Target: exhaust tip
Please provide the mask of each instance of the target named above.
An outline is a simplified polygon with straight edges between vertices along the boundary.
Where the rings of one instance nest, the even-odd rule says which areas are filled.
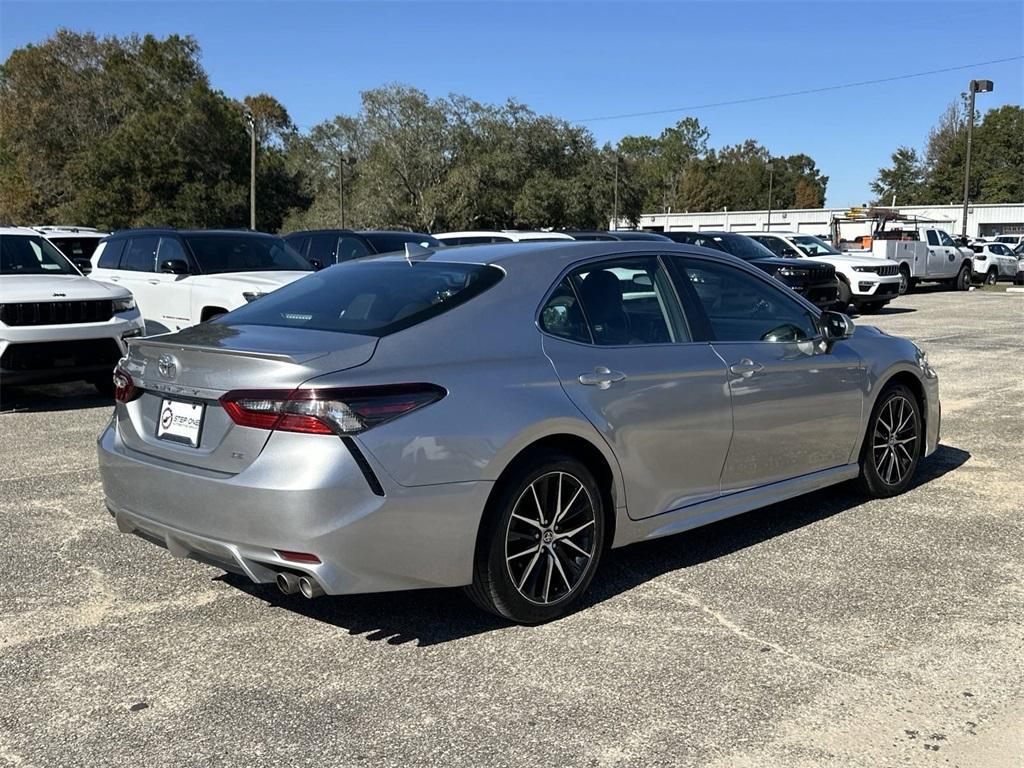
[[[298,578],[299,590],[304,597],[311,599],[323,595],[324,591],[320,585],[315,580],[308,576]]]
[[[300,578],[294,574],[287,572],[279,572],[276,577],[276,582],[277,586],[281,592],[287,595],[293,594],[300,590]]]

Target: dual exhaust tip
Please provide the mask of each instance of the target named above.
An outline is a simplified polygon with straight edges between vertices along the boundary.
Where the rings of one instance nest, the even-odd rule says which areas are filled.
[[[277,574],[276,579],[277,586],[283,594],[290,595],[299,592],[305,597],[310,599],[324,595],[324,590],[311,576],[299,576],[293,573],[282,571]]]

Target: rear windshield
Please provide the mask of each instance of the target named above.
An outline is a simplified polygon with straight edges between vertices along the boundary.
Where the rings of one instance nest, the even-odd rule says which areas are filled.
[[[426,248],[433,247],[442,247],[442,242],[428,235],[410,232],[389,232],[387,233],[363,233],[363,237],[371,243],[377,253],[386,253],[396,251],[403,251],[406,243],[413,243]]]
[[[184,236],[203,273],[219,273],[284,270],[291,271],[312,271],[312,266],[281,238],[275,237],[241,234],[200,234]]]
[[[0,274],[7,275],[47,274],[52,275],[66,274],[71,275],[80,275],[79,271],[49,242],[41,236],[11,235],[0,236]]]
[[[279,289],[223,316],[215,322],[335,331],[374,336],[384,336],[425,321],[471,299],[501,280],[502,271],[492,266],[424,261],[411,264],[401,261],[355,260],[330,267]]]

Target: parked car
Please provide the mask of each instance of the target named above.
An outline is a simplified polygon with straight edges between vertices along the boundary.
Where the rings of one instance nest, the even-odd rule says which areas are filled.
[[[874,496],[898,495],[912,483],[918,462],[938,445],[940,412],[937,375],[915,344],[818,309],[761,271],[731,256],[681,245],[616,242],[550,242],[444,249],[355,260],[321,271],[208,323],[163,337],[134,340],[118,372],[115,415],[98,440],[99,463],[105,497],[119,529],[193,558],[308,596],[465,585],[478,605],[516,622],[533,623],[560,617],[586,590],[607,548],[676,533],[850,479]]]
[[[90,227],[58,226],[42,226],[33,228],[42,234],[70,260],[82,274],[87,275],[91,272],[91,257],[100,242],[108,233]]]
[[[445,245],[462,245],[535,241],[550,241],[573,240],[571,236],[561,232],[550,232],[507,230],[493,231],[486,230],[466,231],[439,233],[433,236]]]
[[[1013,234],[1011,235],[999,235],[992,239],[992,241],[1007,245],[1012,249],[1020,245],[1024,244],[1024,234]]]
[[[592,241],[667,241],[670,239],[659,233],[638,230],[614,230],[610,231],[592,230],[560,230],[560,232],[569,235],[573,240]]]
[[[765,246],[776,255],[787,258],[808,258],[833,265],[839,280],[839,305],[846,306],[852,304],[858,312],[865,314],[878,311],[899,294],[901,280],[898,265],[892,261],[872,256],[857,256],[839,251],[820,238],[808,234],[787,232],[746,233],[750,237]]]
[[[365,230],[357,231],[345,229],[325,229],[293,232],[285,236],[284,240],[317,269],[352,259],[377,254],[404,250],[405,243],[411,243],[427,248],[440,246],[441,242],[429,235],[417,232],[384,230],[374,231]]]
[[[993,285],[1001,279],[1014,279],[1017,272],[1018,258],[1010,247],[1001,242],[995,242],[971,246],[974,253],[973,264],[973,281]]]
[[[728,232],[668,231],[666,236],[676,242],[695,245],[725,252],[742,259],[771,275],[822,309],[838,309],[845,312],[846,306],[838,307],[838,281],[834,269],[830,264],[802,259],[778,257],[758,242],[746,236]]]
[[[138,229],[118,232],[105,238],[94,252],[92,277],[124,285],[133,293],[145,320],[147,334],[169,332],[207,321],[256,299],[313,271],[311,265],[279,237],[250,231],[210,230]]]
[[[113,394],[112,373],[115,365],[126,351],[125,339],[142,334],[143,323],[131,294],[128,289],[85,278],[63,254],[38,232],[24,228],[0,228],[0,385],[12,385],[83,380],[93,383],[101,393]]]

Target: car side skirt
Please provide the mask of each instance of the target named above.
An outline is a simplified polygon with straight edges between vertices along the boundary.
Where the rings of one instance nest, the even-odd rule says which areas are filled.
[[[677,534],[849,480],[856,479],[860,470],[858,464],[848,464],[755,488],[730,494],[636,521],[620,515],[616,529],[616,536],[612,546],[619,547],[639,541]]]

